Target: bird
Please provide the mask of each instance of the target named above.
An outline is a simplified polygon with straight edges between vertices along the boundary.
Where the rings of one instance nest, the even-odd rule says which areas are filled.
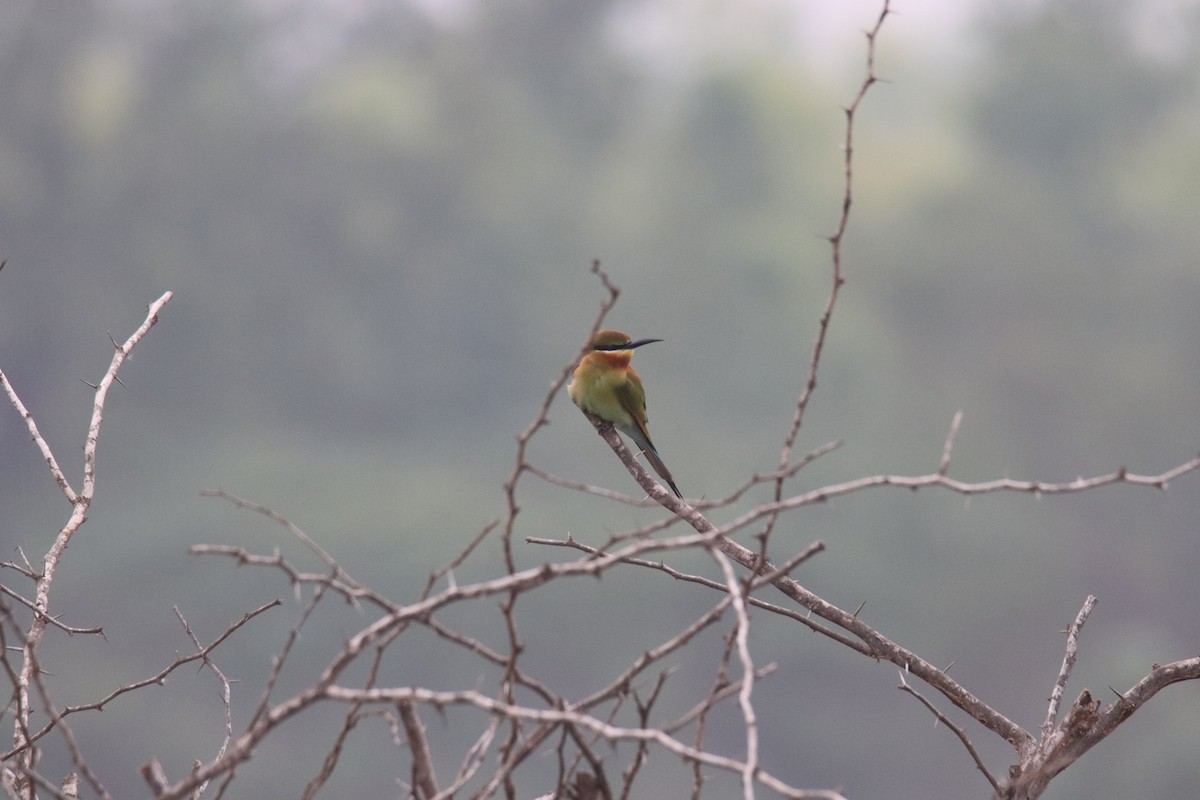
[[[634,348],[664,340],[651,338],[634,341],[622,331],[606,329],[596,332],[589,344],[587,350],[574,371],[568,389],[569,397],[580,409],[612,424],[635,442],[659,476],[668,484],[677,497],[684,498],[651,440],[648,431],[644,388],[640,376],[630,365]]]

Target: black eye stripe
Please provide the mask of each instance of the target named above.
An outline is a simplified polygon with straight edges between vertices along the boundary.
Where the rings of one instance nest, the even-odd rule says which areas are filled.
[[[631,342],[625,342],[625,343],[613,345],[606,345],[596,346],[592,349],[599,351],[603,351],[610,352],[628,349]]]

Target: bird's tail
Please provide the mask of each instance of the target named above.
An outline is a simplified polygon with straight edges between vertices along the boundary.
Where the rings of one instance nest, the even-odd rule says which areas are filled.
[[[652,445],[648,448],[642,451],[651,465],[660,477],[667,483],[678,498],[683,499],[683,496],[677,487],[670,472],[655,450]]]
[[[662,460],[650,439],[647,430],[635,418],[633,426],[621,428],[636,443],[654,470],[670,487],[677,497],[684,499],[674,482],[672,475]]]

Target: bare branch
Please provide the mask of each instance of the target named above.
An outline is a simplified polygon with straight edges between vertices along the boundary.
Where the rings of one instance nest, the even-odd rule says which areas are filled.
[[[217,753],[218,758],[224,754],[233,736],[231,689],[231,682],[209,657],[206,652],[201,658],[203,664],[208,667],[220,680],[222,687],[221,697],[225,723],[224,736]],[[192,630],[187,620],[176,605],[173,611],[198,652],[205,649]],[[203,783],[195,789],[193,795],[198,798],[207,788],[207,783]]]
[[[421,792],[421,796],[427,800],[436,796],[438,792],[434,767],[423,727],[411,700],[402,700],[396,704],[413,759],[414,784]]]
[[[504,703],[476,691],[441,692],[417,687],[404,687],[360,689],[331,685],[325,691],[326,697],[349,702],[394,703],[406,700],[430,704],[439,707],[454,705],[467,705],[508,718],[516,718],[556,724],[572,724],[592,731],[611,741],[652,741],[686,759],[740,774],[745,767],[742,762],[691,748],[657,729],[625,728],[611,725],[569,709],[537,709]],[[845,800],[838,792],[819,790],[813,791],[796,789],[759,768],[753,776],[756,781],[785,797],[803,800]]]
[[[21,718],[15,727],[13,752],[21,754],[22,767],[32,770],[34,751],[28,738],[29,691],[36,679],[37,652],[49,619],[50,593],[58,564],[71,539],[86,519],[95,491],[97,445],[108,391],[124,361],[158,319],[158,314],[173,295],[168,291],[150,306],[143,322],[116,351],[104,376],[96,387],[91,418],[84,445],[84,474],[81,492],[73,492],[31,416],[6,379],[0,376],[14,406],[24,418],[52,473],[72,505],[72,513],[66,525],[60,530],[43,559],[43,568],[36,584],[35,599],[36,613],[24,639],[22,668],[18,681],[17,713]]]
[[[500,520],[496,518],[487,523],[459,554],[446,564],[432,571],[421,595],[422,600],[427,598],[438,581],[466,561],[478,546],[499,524]]]
[[[654,479],[626,445],[612,424],[584,410],[584,415],[594,426],[601,437],[619,457],[626,468],[652,499],[682,517],[686,517],[686,512],[693,507],[664,488]]]
[[[748,602],[752,605],[792,619],[815,631],[865,655],[870,655],[870,650],[860,642],[825,626],[812,619],[811,614],[806,615],[750,595]],[[698,584],[717,591],[727,591],[725,584],[702,576],[680,572],[661,561],[653,561],[632,557],[621,557],[620,562],[662,572],[677,580]],[[825,548],[823,542],[814,542],[779,566],[765,565],[754,581],[753,588],[773,582],[776,578],[788,575],[794,568]],[[564,541],[528,537],[527,541],[534,544],[562,547],[569,547],[597,555],[605,554],[604,550],[583,544],[570,537]]]
[[[298,639],[302,628],[320,603],[324,596],[327,586],[322,584],[314,591],[313,596],[300,613],[297,620],[289,630],[287,637],[283,646],[272,659],[272,667],[269,674],[258,705],[251,719],[250,725],[254,725],[269,712],[271,695],[282,671]]]
[[[575,365],[583,356],[588,346],[585,342],[577,352],[572,362],[564,366],[559,375],[551,385],[536,416],[517,437],[517,449],[513,467],[504,485],[506,508],[501,535],[502,552],[506,569],[510,575],[516,573],[516,562],[512,550],[515,527],[520,510],[516,497],[516,489],[521,476],[528,468],[527,450],[530,440],[548,421],[549,410],[554,400],[571,375]],[[501,606],[510,653],[506,669],[509,679],[515,671],[520,654],[524,648],[517,631],[517,622],[514,612],[520,588],[513,586]],[[593,335],[618,299],[619,291],[601,268],[599,260],[594,260],[591,271],[600,279],[608,294],[602,303],[593,326]],[[525,748],[518,747],[520,736],[520,719],[510,718],[510,732],[501,747],[501,756],[506,764],[511,765],[515,754]],[[514,701],[511,681],[505,680],[501,695],[505,700]],[[509,782],[507,787],[510,797],[515,791]]]
[[[841,447],[841,442],[833,441],[820,446],[806,454],[798,461],[781,470],[763,474],[754,474],[742,484],[720,499],[698,499],[691,502],[694,507],[704,509],[728,506],[740,499],[751,489],[762,484],[792,477],[819,458]],[[660,505],[657,501],[648,497],[635,497],[606,488],[571,480],[548,472],[531,463],[526,470],[551,484],[586,493],[632,506],[641,507],[652,507]]]
[[[141,325],[123,344],[115,346],[115,352],[107,371],[97,386],[93,406],[93,412],[84,447],[84,476],[81,497],[90,503],[95,488],[97,443],[103,418],[104,406],[108,392],[112,384],[116,380],[118,371],[134,348],[157,322],[160,310],[173,298],[173,293],[169,291],[149,306],[147,316]]]
[[[737,621],[734,636],[737,654],[742,670],[742,684],[738,694],[738,703],[742,713],[746,739],[746,760],[742,772],[743,800],[754,800],[754,777],[758,767],[758,730],[757,719],[751,699],[754,685],[755,668],[748,644],[750,621],[744,594],[745,588],[734,573],[730,560],[717,550],[709,550],[724,574],[729,597],[732,601]]]
[[[905,670],[901,670],[899,689],[913,696],[920,702],[943,724],[955,733],[970,755],[976,766],[997,793],[1001,792],[1000,784],[987,768],[961,726],[957,725],[941,712],[927,699],[914,689],[907,683]]]
[[[561,487],[594,495],[609,500],[636,507],[653,507],[659,504],[650,498],[638,498],[603,487],[572,480],[550,473],[535,465],[531,464],[526,467],[527,471],[541,478],[547,482]]]
[[[0,593],[6,594],[33,611],[37,615],[46,623],[63,631],[69,635],[82,634],[98,634],[103,636],[103,627],[81,628],[68,626],[62,623],[57,619],[40,611],[34,603],[0,583]]]
[[[695,636],[720,619],[725,610],[731,604],[731,598],[727,597],[676,635],[657,647],[646,651],[605,688],[591,694],[574,704],[575,709],[590,709],[602,702],[625,692],[635,676],[641,673],[651,665],[690,643]]]
[[[1120,483],[1156,487],[1164,490],[1170,481],[1200,468],[1200,455],[1166,471],[1155,475],[1144,475],[1132,473],[1123,468],[1107,474],[1060,483],[1020,480],[1004,478],[978,482],[964,482],[936,473],[917,476],[889,475],[875,475],[830,485],[752,509],[721,528],[726,533],[735,532],[758,520],[787,509],[798,508],[860,491],[883,486],[897,487],[915,490],[930,487],[939,487],[967,496],[999,492],[1013,492],[1041,495],[1078,493]]]
[[[516,458],[513,470],[504,485],[508,506],[503,533],[505,559],[510,573],[515,571],[515,565],[512,559],[511,542],[519,509],[515,496],[516,487],[522,473],[528,469],[526,454],[529,441],[548,421],[549,410],[556,396],[569,379],[575,367],[586,353],[588,345],[619,298],[620,290],[609,278],[600,265],[599,260],[594,260],[591,271],[599,278],[608,295],[602,302],[588,337],[578,350],[570,363],[564,366],[559,375],[552,383],[535,418],[518,436]]]
[[[344,571],[331,555],[301,529],[293,523],[286,517],[271,509],[221,489],[201,489],[199,493],[201,497],[210,497],[223,499],[239,508],[252,511],[274,522],[303,544],[331,569],[335,569],[339,576],[344,575]]]
[[[1013,768],[1011,777],[997,796],[1019,800],[1032,800],[1040,796],[1051,780],[1106,737],[1161,690],[1176,682],[1200,679],[1200,657],[1161,665],[1155,664],[1147,675],[1110,705],[1104,706],[1085,689],[1050,735],[1042,739],[1037,748],[1026,753],[1019,766]]]
[[[63,719],[63,714],[56,709],[50,698],[48,690],[43,680],[43,671],[37,663],[35,654],[34,668],[32,673],[36,690],[50,721],[47,726],[56,729],[64,741],[74,766],[80,772],[96,794],[103,800],[113,800],[107,791],[94,771],[86,761],[72,729]]]
[[[1066,650],[1061,668],[1050,696],[1047,715],[1042,727],[1042,743],[1049,741],[1059,710],[1059,706],[1077,657],[1079,633],[1098,601],[1095,596],[1089,595],[1076,618],[1067,631]]]
[[[241,619],[230,626],[207,646],[189,655],[178,657],[168,666],[152,677],[125,685],[113,691],[99,700],[90,703],[74,706],[67,706],[59,715],[60,719],[85,710],[101,710],[114,699],[128,693],[150,685],[161,685],[169,675],[183,665],[203,659],[238,630],[251,620],[281,603],[276,599],[244,615]],[[55,727],[53,721],[32,735],[26,735],[23,743],[0,756],[0,761],[7,761],[43,737]]]
[[[25,406],[4,373],[0,369],[0,383],[8,395],[11,403],[18,413],[24,420],[34,442],[38,447],[52,475],[69,502],[73,505],[78,501],[78,495],[70,485],[56,459],[51,449],[41,433],[32,415]]]
[[[740,693],[742,684],[741,680],[724,683],[714,689],[698,704],[681,716],[669,724],[662,726],[662,730],[667,733],[673,733],[688,725],[721,701],[733,695]],[[777,664],[772,663],[756,669],[754,677],[756,681],[764,678],[775,672],[778,668]]]
[[[475,775],[483,764],[487,753],[497,733],[502,721],[500,717],[491,717],[482,733],[469,749],[453,782],[432,800],[448,800]]]
[[[953,445],[963,419],[963,413],[961,409],[954,414],[944,445],[942,455],[940,460],[937,474],[944,476],[947,474],[951,460]]]
[[[795,442],[802,426],[807,408],[816,388],[819,368],[832,318],[841,288],[845,281],[842,270],[842,243],[849,225],[853,196],[853,162],[855,123],[858,110],[868,91],[878,80],[875,70],[875,58],[877,38],[887,17],[891,12],[889,0],[884,0],[880,13],[871,29],[867,31],[866,74],[853,100],[845,109],[846,120],[843,142],[843,188],[840,213],[834,233],[830,236],[832,276],[829,295],[819,322],[818,334],[813,346],[808,367],[808,379],[797,401],[791,424],[785,437],[777,468],[782,471],[790,461]],[[775,501],[781,501],[783,494],[783,478],[779,478],[775,486]],[[768,523],[766,535],[770,533],[777,517],[773,514]]]

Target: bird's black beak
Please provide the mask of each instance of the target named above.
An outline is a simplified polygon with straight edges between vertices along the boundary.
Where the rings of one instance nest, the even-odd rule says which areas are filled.
[[[648,339],[643,339],[632,342],[623,349],[634,349],[647,344],[664,341],[664,340],[653,338],[646,338]]]

